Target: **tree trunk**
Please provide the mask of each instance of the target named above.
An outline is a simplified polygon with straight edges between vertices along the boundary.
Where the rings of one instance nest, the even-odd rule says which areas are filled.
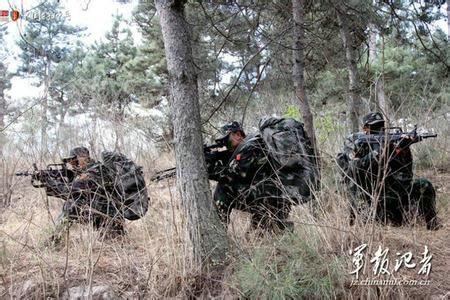
[[[450,0],[447,0],[447,17],[448,33],[448,41],[450,41]]]
[[[382,47],[381,52],[382,56],[381,60],[382,68],[381,74],[375,74],[375,95],[376,103],[375,107],[377,110],[381,110],[384,115],[387,116],[389,115],[389,109],[388,104],[386,101],[384,85],[384,38],[381,34]],[[376,30],[374,25],[370,23],[369,44],[369,58],[372,65],[375,63],[377,57],[376,38]]]
[[[369,26],[369,59],[371,63],[374,63],[376,59],[377,55],[377,51],[376,42],[377,34],[375,25],[372,23],[370,23]]]
[[[123,148],[125,144],[124,141],[123,122],[124,118],[121,112],[116,112],[114,117],[113,120],[115,135],[115,151],[119,151],[120,152],[124,150]]]
[[[3,158],[3,148],[6,141],[5,140],[5,132],[4,134],[5,121],[4,121],[6,113],[6,101],[4,93],[5,88],[2,81],[1,83],[0,81],[0,165]],[[1,68],[2,70],[3,72],[3,68]]]
[[[48,120],[47,116],[48,106],[48,98],[50,82],[50,61],[48,60],[47,62],[44,79],[44,96],[41,103],[42,105],[41,129],[40,153],[41,161],[42,163],[43,158],[47,155],[48,151]]]
[[[181,196],[185,220],[185,225],[187,236],[186,251],[193,266],[204,268],[215,264],[224,262],[229,247],[229,243],[225,229],[220,222],[212,201],[210,188],[206,170],[203,149],[198,95],[197,78],[194,67],[193,61],[189,27],[184,18],[184,7],[185,1],[174,1],[156,0],[155,3],[160,20],[170,81],[172,119],[174,130],[176,164],[177,172],[177,186]]]
[[[389,115],[389,109],[388,104],[386,100],[385,94],[384,83],[384,42],[383,40],[382,47],[382,70],[380,76],[377,76],[376,86],[376,90],[379,110],[381,110],[384,115],[387,116]]]
[[[91,118],[92,120],[90,123],[91,128],[88,128],[88,141],[91,152],[92,153],[98,153],[97,150],[97,139],[98,135],[97,130],[97,115],[98,114],[94,113]]]
[[[318,152],[312,114],[305,90],[304,77],[305,60],[304,55],[304,41],[305,37],[304,24],[304,0],[293,0],[292,3],[294,26],[293,65],[293,78],[296,96],[299,102],[300,109],[305,125],[306,132],[311,140],[312,145],[317,157]]]
[[[64,136],[64,131],[63,133],[65,123],[65,119],[68,109],[67,103],[63,101],[62,96],[61,97],[59,104],[59,110],[58,108],[59,116],[58,125],[56,135],[56,148],[59,149],[62,143],[61,136],[63,140],[67,139]]]
[[[349,113],[348,120],[349,126],[353,132],[357,132],[359,129],[359,119],[361,112],[361,104],[359,80],[359,76],[357,68],[356,56],[354,47],[355,47],[351,34],[350,34],[346,18],[337,8],[336,10],[338,19],[340,27],[341,36],[345,50],[346,54],[346,60],[347,66],[349,73],[349,90],[348,109]]]
[[[377,44],[376,46],[377,32],[376,27],[373,23],[369,23],[369,36],[368,40],[369,50],[369,64],[371,67],[376,63],[377,55]],[[378,73],[374,72],[374,91],[370,96],[370,110],[373,111],[377,110],[378,106],[378,92],[377,88],[379,79],[377,74]]]
[[[387,102],[386,101],[383,75],[380,75],[377,79],[375,85],[376,83],[376,91],[378,103],[379,110],[383,113],[383,115],[387,116],[389,115]]]
[[[7,106],[6,98],[4,93],[6,89],[10,87],[9,79],[9,75],[7,72],[7,67],[0,61],[0,70],[1,74],[0,83],[0,205],[5,207],[9,205],[12,193],[11,184],[12,177],[9,173],[8,166],[6,163],[7,160],[4,156],[4,147],[6,143],[5,121]]]

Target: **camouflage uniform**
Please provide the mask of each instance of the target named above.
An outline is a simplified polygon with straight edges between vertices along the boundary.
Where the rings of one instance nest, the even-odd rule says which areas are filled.
[[[107,176],[103,174],[101,164],[91,160],[83,170],[77,170],[73,179],[68,181],[51,179],[48,179],[46,190],[47,195],[57,197],[65,200],[62,211],[57,220],[56,229],[51,239],[58,242],[64,229],[67,229],[74,220],[80,223],[91,222],[93,226],[97,229],[104,227],[111,233],[120,234],[124,233],[123,220],[113,200],[105,190],[105,184],[108,180]],[[83,146],[75,149],[84,148]]]
[[[286,201],[282,198],[282,191],[273,179],[274,173],[270,167],[269,161],[264,149],[264,144],[260,136],[249,136],[233,151],[229,149],[222,152],[214,164],[208,164],[208,170],[210,175],[210,179],[218,181],[214,195],[214,200],[220,217],[224,223],[228,223],[232,209],[236,209],[248,212],[252,214],[251,223],[252,228],[260,227],[267,230],[272,229],[279,229],[283,230],[287,227],[292,227],[292,223],[287,222],[290,210],[290,203]],[[243,148],[245,144],[245,152]]]
[[[411,151],[407,142],[402,145],[377,145],[359,144],[357,139],[366,133],[356,133],[347,137],[344,144],[344,152],[338,154],[338,164],[344,176],[344,180],[351,194],[351,223],[353,222],[355,210],[360,212],[365,204],[370,206],[375,196],[379,195],[376,216],[377,220],[384,222],[389,221],[396,225],[404,224],[408,213],[416,212],[425,219],[428,229],[433,229],[437,226],[436,219],[435,199],[436,194],[431,182],[424,178],[413,179],[413,160]],[[363,203],[359,203],[359,199],[363,199]]]

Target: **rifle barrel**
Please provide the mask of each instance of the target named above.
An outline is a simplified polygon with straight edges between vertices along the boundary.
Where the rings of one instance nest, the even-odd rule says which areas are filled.
[[[159,181],[163,179],[172,177],[175,175],[176,167],[171,167],[173,168],[166,169],[155,173],[150,179],[150,181]]]
[[[33,173],[25,172],[20,172],[13,174],[16,176],[31,176],[32,174]]]
[[[426,135],[421,135],[422,138],[433,138],[437,137],[437,134],[424,134]]]

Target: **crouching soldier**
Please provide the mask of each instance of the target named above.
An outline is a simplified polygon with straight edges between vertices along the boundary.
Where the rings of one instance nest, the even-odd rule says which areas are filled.
[[[383,222],[389,221],[394,225],[398,226],[407,222],[407,215],[416,213],[425,219],[427,228],[431,230],[439,228],[436,216],[436,192],[430,181],[424,178],[413,179],[413,160],[410,146],[414,143],[420,141],[421,136],[415,135],[400,134],[392,135],[385,131],[385,121],[380,112],[366,114],[363,119],[363,132],[352,134],[345,140],[344,151],[338,154],[337,161],[343,175],[343,179],[350,192],[351,201],[350,224],[354,222],[355,212],[363,212],[362,208],[365,204],[369,206],[376,205],[376,220]],[[357,205],[359,199],[363,200],[362,205]]]
[[[106,191],[105,185],[106,179],[101,170],[101,164],[91,159],[88,148],[82,147],[76,147],[70,151],[69,156],[63,159],[63,162],[68,164],[74,174],[73,178],[66,180],[51,178],[47,178],[46,187],[46,195],[60,198],[65,201],[61,212],[56,221],[56,227],[50,239],[50,243],[59,244],[63,234],[70,226],[74,222],[84,223],[88,222],[92,224],[96,229],[105,228],[109,234],[116,235],[121,235],[125,233],[123,225],[124,221],[118,210],[117,206]]]
[[[278,232],[293,228],[293,223],[288,220],[292,205],[307,201],[311,198],[314,182],[318,177],[318,173],[310,144],[302,124],[292,119],[276,118],[265,118],[260,121],[260,133],[255,135],[247,136],[236,121],[223,127],[228,144],[226,154],[220,163],[221,167],[210,173],[210,179],[218,181],[214,196],[214,200],[220,217],[227,224],[233,208],[251,213],[251,228]],[[207,162],[209,172],[214,165]],[[211,173],[217,175],[211,177]]]

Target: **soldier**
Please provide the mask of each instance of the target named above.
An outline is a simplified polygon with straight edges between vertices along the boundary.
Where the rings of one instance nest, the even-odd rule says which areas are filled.
[[[206,157],[205,157],[208,170],[209,178],[210,180],[219,181],[224,169],[227,165],[231,158],[233,153],[238,145],[245,139],[246,135],[244,131],[238,122],[235,121],[222,127],[222,132],[225,136],[215,141],[219,143],[217,144],[222,144],[226,145],[226,149],[222,151],[214,151],[207,153],[205,153]]]
[[[273,171],[270,166],[264,144],[260,136],[251,136],[247,137],[237,121],[223,127],[225,138],[228,142],[226,151],[218,152],[217,156],[207,161],[209,178],[218,182],[214,194],[214,200],[220,217],[224,223],[228,224],[232,208],[252,213],[251,224],[252,229],[261,228],[267,230],[283,230],[287,227],[292,228],[293,224],[287,221],[290,210],[290,203],[282,198],[282,191],[272,180]]]
[[[385,120],[380,112],[366,114],[363,119],[363,132],[350,135],[345,141],[344,152],[337,155],[338,164],[344,176],[344,181],[348,187],[352,197],[350,223],[354,221],[354,213],[360,209],[357,204],[358,199],[363,199],[366,204],[377,203],[376,212],[377,220],[383,222],[389,221],[397,226],[405,223],[407,214],[416,212],[425,219],[428,229],[435,229],[439,228],[436,216],[435,199],[436,195],[435,190],[430,181],[424,178],[413,179],[413,160],[410,145],[416,141],[414,137],[404,135],[399,143],[373,144],[362,142],[364,135],[380,135],[385,136]]]
[[[243,141],[246,136],[245,133],[238,122],[235,121],[222,127],[222,131],[225,136],[216,141],[222,141],[226,146],[226,150],[222,151],[215,151],[205,156],[209,179],[218,182],[214,194],[214,201],[219,214],[219,216],[224,223],[228,224],[231,211],[234,206],[234,195],[232,186],[226,183],[231,183],[229,179],[225,180],[224,177],[227,172],[228,164],[237,146]]]
[[[48,178],[46,184],[47,184],[46,191],[47,195],[57,197],[65,200],[62,212],[57,219],[56,224],[56,228],[50,239],[52,243],[59,244],[64,229],[68,229],[73,221],[84,222],[91,222],[96,229],[103,228],[107,228],[110,234],[124,234],[123,220],[112,200],[106,192],[104,185],[107,180],[102,172],[101,165],[90,158],[89,150],[84,147],[76,147],[70,151],[70,155],[62,160],[64,163],[68,163],[75,175],[67,181]]]

